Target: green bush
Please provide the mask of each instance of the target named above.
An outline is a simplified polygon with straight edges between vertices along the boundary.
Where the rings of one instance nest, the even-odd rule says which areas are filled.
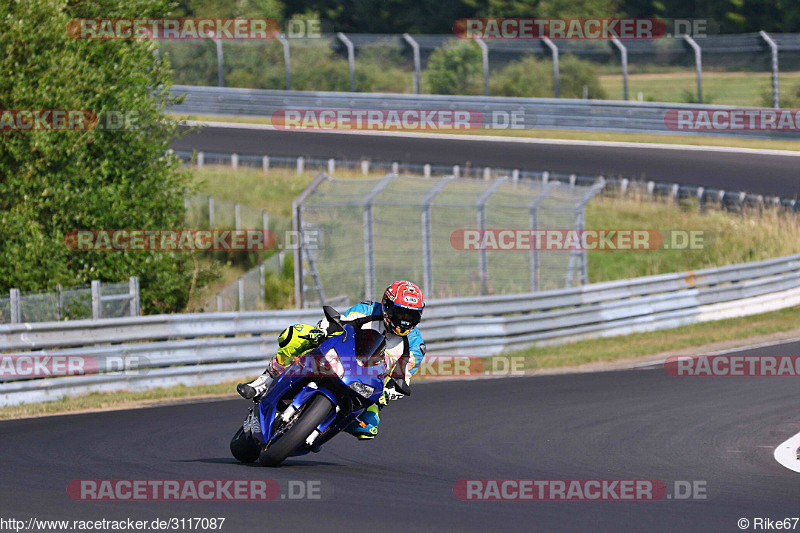
[[[168,10],[168,0],[105,0],[102,6],[93,2],[72,3],[65,0],[20,0],[0,3],[2,54],[0,58],[0,93],[4,109],[89,109],[101,114],[116,110],[136,117],[136,128],[125,130],[94,129],[87,131],[3,131],[0,157],[0,293],[14,286],[23,290],[53,289],[59,283],[64,286],[83,285],[94,279],[111,282],[124,280],[133,275],[140,276],[143,309],[148,313],[180,311],[188,300],[190,287],[206,274],[192,267],[192,255],[151,251],[111,252],[70,252],[63,238],[72,229],[159,228],[182,227],[184,218],[183,191],[189,180],[174,156],[164,155],[179,126],[163,116],[169,102],[170,68],[167,60],[155,57],[153,42],[132,40],[77,40],[66,34],[67,22],[73,18],[162,18]]]
[[[478,45],[468,40],[453,39],[446,42],[443,47],[436,50],[431,54],[428,64],[423,76],[424,92],[435,94],[462,95],[470,95],[483,94],[482,70],[481,53]]]
[[[529,54],[519,60],[512,61],[499,71],[490,75],[490,94],[494,96],[546,97],[554,97],[553,63],[551,59],[540,60],[535,54]],[[582,98],[584,85],[588,87],[588,96],[592,99],[606,99],[606,94],[600,84],[595,67],[590,63],[568,55],[560,58],[559,71],[560,98]]]

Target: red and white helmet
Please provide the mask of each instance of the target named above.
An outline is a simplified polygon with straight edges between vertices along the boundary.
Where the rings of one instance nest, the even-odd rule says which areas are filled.
[[[423,293],[417,285],[408,281],[396,281],[387,288],[382,299],[383,316],[387,329],[400,336],[405,336],[420,322],[424,306]]]

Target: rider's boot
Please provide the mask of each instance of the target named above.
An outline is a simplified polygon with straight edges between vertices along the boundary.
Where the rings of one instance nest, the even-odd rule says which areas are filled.
[[[378,432],[378,426],[380,422],[379,414],[379,410],[376,405],[372,405],[356,419],[343,429],[360,440],[374,439]]]
[[[277,376],[278,377],[285,370],[284,366],[279,364],[275,356],[269,363],[265,371],[258,377],[254,380],[248,383],[241,383],[237,385],[237,391],[244,399],[253,399],[262,395],[267,390]]]

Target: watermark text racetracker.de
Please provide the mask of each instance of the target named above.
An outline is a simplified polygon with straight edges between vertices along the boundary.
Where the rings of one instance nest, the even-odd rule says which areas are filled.
[[[453,26],[453,31],[456,36],[463,39],[502,40],[560,39],[577,40],[608,40],[612,39],[635,40],[650,40],[677,35],[691,35],[695,37],[705,37],[709,31],[715,32],[718,26],[705,19],[676,19],[672,20],[648,18],[468,18],[457,20]]]
[[[800,131],[800,109],[717,109],[711,110],[679,109],[671,109],[664,114],[664,122],[669,130],[706,132],[717,131]]]
[[[455,497],[465,501],[652,501],[665,499],[670,500],[707,500],[707,482],[703,480],[676,480],[670,484],[654,479],[461,479],[455,483],[452,490]]]
[[[287,230],[279,235],[270,230],[241,229],[77,229],[68,231],[64,238],[65,245],[72,251],[258,251],[277,249],[296,249],[301,247],[316,249],[320,244],[320,231],[311,229],[301,231]]]
[[[499,110],[488,112],[470,109],[411,109],[407,108],[389,109],[355,109],[349,108],[327,109],[298,108],[276,110],[271,117],[271,123],[276,129],[287,130],[375,130],[402,131],[453,130],[457,131],[482,129],[522,129],[526,127],[526,116],[522,110],[508,111]]]
[[[800,356],[790,355],[745,355],[720,354],[722,355],[696,356],[671,356],[664,361],[664,369],[669,375],[678,377],[800,377]]]
[[[636,229],[543,229],[539,230],[521,229],[461,229],[451,232],[450,242],[454,249],[463,251],[478,250],[501,251],[524,250],[546,250],[550,251],[569,250],[595,250],[610,251],[614,250],[635,251],[666,250],[700,250],[707,247],[713,236],[710,232],[703,230],[658,230]]]
[[[80,19],[76,18],[69,21],[66,27],[67,33],[75,39],[88,40],[188,40],[209,39],[232,40],[272,40],[280,37],[291,38],[320,38],[324,32],[332,32],[332,23],[321,19],[293,19],[279,20],[271,18],[110,18]]]
[[[74,479],[67,486],[67,493],[71,499],[83,501],[262,501],[285,500],[320,500],[332,496],[333,488],[330,483],[319,480],[230,479]]]
[[[107,110],[100,112],[83,109],[0,109],[0,131],[78,131],[101,130],[113,131],[118,130],[136,130],[142,128],[140,113],[134,110]]]

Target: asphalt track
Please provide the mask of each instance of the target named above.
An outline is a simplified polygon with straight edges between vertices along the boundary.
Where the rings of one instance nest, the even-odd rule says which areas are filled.
[[[228,440],[246,413],[247,402],[237,398],[232,400],[1,422],[0,449],[4,462],[0,479],[0,517],[83,520],[135,518],[139,520],[176,517],[226,517],[224,531],[332,531],[361,530],[426,531],[738,531],[737,519],[760,517],[780,519],[799,515],[800,475],[779,465],[773,458],[774,448],[800,430],[797,380],[790,378],[675,378],[658,367],[598,373],[418,384],[410,396],[386,408],[379,438],[362,443],[345,434],[335,438],[316,455],[290,460],[277,470],[238,464],[229,456]],[[261,479],[319,481],[323,496],[321,500],[252,502],[92,502],[71,500],[65,489],[72,479]],[[674,480],[702,481],[706,484],[707,500],[536,502],[460,501],[451,491],[456,480],[495,478],[574,479],[660,479],[671,493]],[[749,350],[746,354],[800,354],[800,342]]]
[[[615,175],[631,178],[662,181],[794,198],[800,191],[800,159],[795,156],[760,154],[755,153],[613,146],[519,142],[498,142],[418,136],[360,135],[328,132],[308,132],[218,127],[205,127],[174,141],[171,145],[174,149],[246,154],[257,154],[354,159],[362,158],[410,163],[455,164],[577,173]]]

